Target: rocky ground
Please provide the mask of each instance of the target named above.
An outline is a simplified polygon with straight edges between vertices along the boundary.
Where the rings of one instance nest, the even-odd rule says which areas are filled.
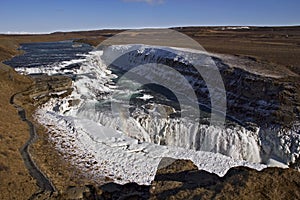
[[[68,188],[64,193],[54,198],[65,199],[152,199],[154,200],[163,199],[246,199],[300,199],[299,185],[300,173],[292,169],[287,169],[267,168],[260,172],[250,169],[242,167],[231,168],[223,178],[216,175],[200,170],[189,160],[177,160],[170,165],[163,167],[164,158],[161,163],[162,167],[158,170],[154,180],[150,186],[141,186],[133,183],[121,185],[110,183],[100,186],[89,185],[77,187],[73,186]],[[165,158],[167,161],[171,158]]]
[[[174,199],[294,199],[300,199],[300,173],[292,169],[269,168],[259,172],[245,168],[233,168],[222,178],[197,169],[194,164],[189,161],[177,161],[167,167],[162,167],[157,173],[151,186],[140,186],[134,183],[124,185],[124,186],[111,183],[103,185],[91,182],[74,170],[54,149],[48,141],[45,132],[45,128],[36,124],[39,140],[30,148],[34,159],[41,169],[54,183],[58,191],[51,195],[53,199]],[[28,113],[29,117],[37,106],[52,97],[58,98],[54,93],[51,97],[50,93],[57,91],[65,90],[67,95],[70,90],[70,80],[58,77],[34,80],[28,77],[18,75],[11,67],[0,64],[0,91],[1,95],[0,102],[0,140],[2,144],[0,148],[0,199],[29,199],[38,189],[35,180],[31,177],[23,163],[19,150],[29,137],[28,126],[20,120],[17,111],[10,103],[10,97],[15,93],[27,90],[18,103],[24,106]],[[291,73],[300,74],[300,62],[299,58],[300,52],[300,27],[278,28],[255,28],[251,30],[223,30],[219,27],[213,28],[195,28],[179,28],[175,29],[194,38],[209,51],[242,56],[249,56],[267,63],[273,63],[270,70],[279,71],[283,73]],[[57,33],[49,35],[23,36],[14,36],[0,35],[0,61],[6,60],[22,52],[17,49],[20,43],[25,42],[48,41],[54,41],[72,38],[77,38],[85,42],[96,45],[104,39],[120,31],[119,30],[64,33]],[[291,91],[287,94],[282,92],[281,100],[300,91]],[[300,79],[284,79],[283,82],[298,83]],[[36,196],[41,199],[48,199],[50,194],[46,193]],[[289,116],[283,112],[282,116]]]

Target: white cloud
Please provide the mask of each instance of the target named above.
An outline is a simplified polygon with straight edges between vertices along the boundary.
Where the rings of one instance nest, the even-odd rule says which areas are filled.
[[[122,0],[125,2],[142,2],[147,3],[152,5],[157,4],[161,4],[165,2],[165,0]]]

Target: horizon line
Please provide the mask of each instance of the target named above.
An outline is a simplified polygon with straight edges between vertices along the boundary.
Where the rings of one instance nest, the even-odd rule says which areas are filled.
[[[39,32],[39,31],[34,32],[24,31],[12,31],[0,32],[1,35],[40,35],[58,33],[80,32],[91,31],[110,30],[124,30],[153,29],[167,29],[178,28],[182,28],[195,27],[193,28],[200,27],[263,27],[291,27],[296,27],[300,26],[300,24],[292,24],[290,25],[180,25],[170,26],[144,27],[117,27],[97,28],[75,29],[67,30],[63,30],[43,31]]]

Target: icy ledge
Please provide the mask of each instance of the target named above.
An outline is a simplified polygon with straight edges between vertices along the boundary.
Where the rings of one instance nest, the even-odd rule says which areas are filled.
[[[63,116],[57,113],[49,111],[52,107],[52,102],[44,104],[43,108],[38,110],[36,114],[36,119],[42,124],[49,128],[49,137],[55,145],[57,149],[64,153],[65,158],[70,160],[74,165],[79,167],[87,176],[96,179],[104,176],[112,178],[117,183],[122,184],[132,182],[149,185],[154,179],[158,165],[162,157],[170,157],[178,159],[189,159],[195,163],[199,169],[214,173],[220,176],[224,176],[229,169],[236,166],[245,166],[259,170],[266,168],[267,165],[250,163],[246,161],[236,160],[226,156],[216,153],[189,150],[177,147],[166,146],[162,146],[150,143],[139,143],[138,140],[128,137],[124,134],[111,128],[102,126],[100,124],[87,119],[80,119],[68,116]]]

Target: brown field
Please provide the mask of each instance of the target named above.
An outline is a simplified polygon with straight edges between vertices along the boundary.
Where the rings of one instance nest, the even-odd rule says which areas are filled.
[[[266,62],[274,63],[274,70],[290,70],[299,75],[300,75],[300,27],[278,27],[260,28],[254,27],[249,30],[222,30],[221,27],[187,27],[185,28],[174,28],[174,29],[190,36],[202,45],[207,51],[219,53],[251,57]],[[28,126],[20,120],[17,111],[9,102],[12,95],[17,92],[24,90],[34,83],[29,77],[18,75],[13,69],[0,63],[0,138],[1,143],[0,150],[0,199],[28,199],[37,189],[35,182],[29,174],[18,151],[29,137]],[[70,39],[74,39],[91,44],[95,46],[110,36],[120,32],[120,30],[103,30],[101,31],[93,31],[62,33],[55,33],[47,35],[0,35],[0,62],[11,58],[21,53],[18,49],[20,43],[56,41]],[[63,189],[64,180],[69,179],[66,184],[83,184],[76,181],[73,175],[66,173],[67,168],[67,163],[59,158],[59,154],[51,149],[51,145],[47,142],[47,138],[44,133],[44,128],[37,125],[39,130],[40,139],[34,147],[34,157],[43,170],[45,170],[48,176],[54,179],[54,181],[62,191]],[[27,107],[29,114],[33,112],[34,108]],[[66,168],[61,168],[62,164],[66,164]],[[293,79],[293,81],[299,81],[299,79]]]

